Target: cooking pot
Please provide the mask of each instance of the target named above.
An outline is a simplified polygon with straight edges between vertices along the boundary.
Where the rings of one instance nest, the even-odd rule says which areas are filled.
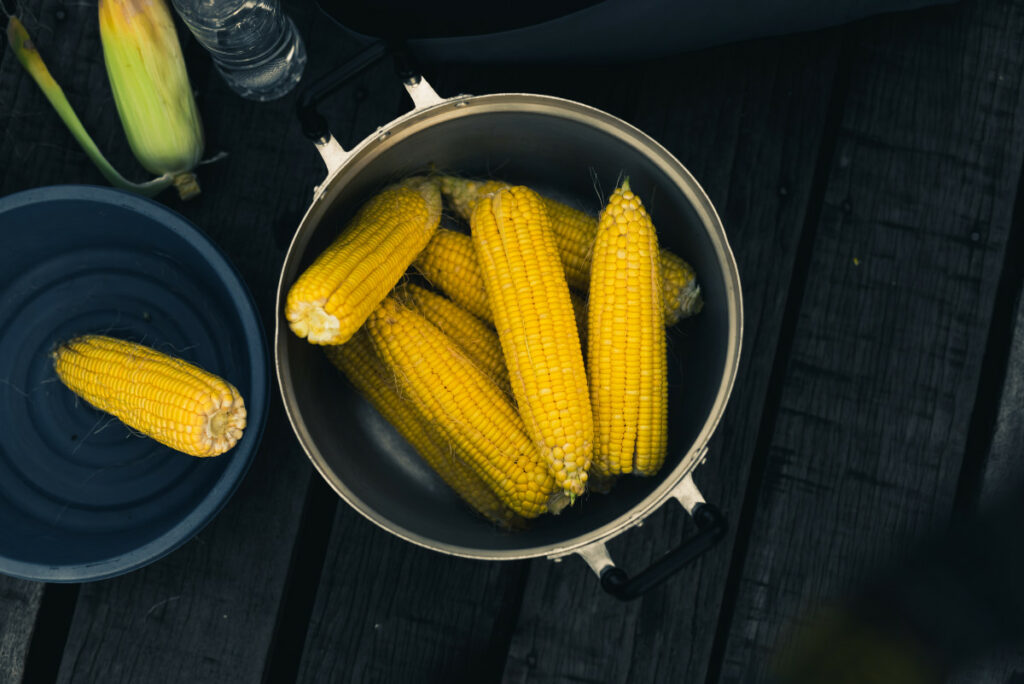
[[[375,524],[408,541],[439,552],[477,559],[503,560],[580,555],[600,577],[603,588],[621,598],[634,598],[698,556],[725,534],[726,518],[702,497],[693,480],[693,472],[706,456],[708,443],[724,411],[736,375],[742,336],[742,303],[738,271],[719,217],[698,182],[666,149],[632,125],[593,107],[557,97],[518,93],[442,98],[417,74],[400,68],[400,76],[415,106],[347,151],[329,133],[315,106],[326,93],[388,51],[378,45],[353,62],[345,72],[306,91],[300,109],[304,127],[322,156],[328,171],[291,241],[278,282],[275,336],[276,370],[286,411],[300,443],[317,470],[342,499]],[[587,494],[558,516],[544,515],[519,532],[502,531],[470,511],[329,364],[322,350],[291,333],[282,312],[289,286],[337,234],[362,203],[389,182],[433,168],[476,177],[496,176],[582,207],[596,208],[621,176],[628,175],[632,189],[643,198],[658,229],[661,245],[684,257],[695,267],[706,302],[702,313],[671,328],[669,335],[669,439],[666,463],[657,477],[622,477],[609,495]],[[643,521],[668,499],[676,499],[696,519],[697,534],[633,579],[614,565],[604,543]]]

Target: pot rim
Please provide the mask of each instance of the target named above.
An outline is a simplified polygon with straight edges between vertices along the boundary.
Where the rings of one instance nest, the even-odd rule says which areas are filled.
[[[660,143],[636,127],[598,108],[561,97],[527,93],[501,93],[482,95],[462,95],[427,101],[368,135],[349,151],[342,150],[332,138],[322,141],[329,150],[320,149],[329,170],[323,182],[315,188],[311,202],[291,240],[280,271],[276,297],[274,352],[276,377],[286,413],[298,441],[319,474],[346,503],[376,525],[410,543],[445,554],[481,560],[518,560],[546,556],[554,559],[599,542],[605,542],[641,522],[671,497],[681,501],[692,472],[705,460],[709,442],[724,413],[737,376],[743,336],[743,304],[739,272],[722,223],[707,194],[686,167]],[[294,403],[295,388],[285,376],[287,362],[282,360],[283,338],[291,332],[283,319],[283,306],[287,292],[285,277],[303,255],[299,254],[320,222],[316,215],[326,211],[325,197],[353,167],[372,159],[375,148],[398,142],[436,124],[464,117],[511,111],[521,111],[556,116],[597,128],[632,145],[655,163],[694,209],[713,244],[725,284],[728,327],[728,336],[724,372],[710,412],[700,432],[679,463],[650,494],[619,517],[582,535],[551,544],[515,549],[483,549],[439,542],[402,527],[381,514],[354,494],[329,467],[303,424]]]

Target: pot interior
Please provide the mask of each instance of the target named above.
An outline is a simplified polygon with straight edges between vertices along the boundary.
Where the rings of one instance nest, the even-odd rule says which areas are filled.
[[[416,454],[328,362],[320,349],[292,335],[281,317],[277,337],[278,370],[287,407],[298,436],[327,481],[354,506],[377,523],[407,539],[446,552],[490,558],[509,558],[547,553],[602,536],[636,519],[668,494],[669,488],[689,471],[718,420],[735,372],[740,311],[738,284],[729,248],[703,195],[673,159],[643,135],[600,112],[552,98],[507,95],[473,98],[394,124],[387,134],[361,146],[327,186],[299,229],[282,273],[282,297],[303,268],[334,238],[361,203],[391,180],[430,169],[521,183],[596,215],[605,199],[624,176],[648,208],[657,228],[661,246],[678,254],[695,266],[705,299],[704,311],[669,330],[669,442],[666,463],[657,477],[622,477],[609,495],[587,494],[559,516],[546,515],[532,521],[526,531],[504,532],[470,512]]]

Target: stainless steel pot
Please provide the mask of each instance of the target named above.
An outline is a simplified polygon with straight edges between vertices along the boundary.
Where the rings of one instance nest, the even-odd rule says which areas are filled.
[[[344,150],[328,132],[314,137],[328,170],[291,242],[279,280],[276,309],[282,313],[287,289],[366,199],[390,181],[433,167],[473,176],[497,176],[594,210],[624,173],[651,211],[662,245],[685,257],[697,270],[706,302],[703,312],[670,330],[669,454],[661,473],[654,478],[623,477],[610,495],[588,494],[559,516],[542,516],[523,532],[505,533],[472,514],[329,365],[320,349],[294,336],[279,312],[275,333],[276,370],[286,410],[295,432],[314,466],[341,498],[374,523],[405,540],[444,553],[485,560],[509,560],[544,556],[555,559],[577,552],[598,574],[607,590],[630,599],[693,558],[723,535],[726,521],[713,506],[707,505],[691,478],[725,409],[736,375],[742,336],[742,303],[738,271],[719,218],[697,181],[666,149],[634,127],[598,109],[561,98],[520,93],[442,98],[420,77],[406,75],[405,84],[415,108],[370,135],[351,150]],[[701,532],[659,565],[631,582],[611,561],[604,543],[645,519],[668,499],[675,499],[694,515]]]

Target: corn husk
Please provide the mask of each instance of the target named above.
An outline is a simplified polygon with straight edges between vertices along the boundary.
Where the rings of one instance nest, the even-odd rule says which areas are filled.
[[[189,81],[179,41],[170,12],[164,0],[99,0],[98,7],[100,32],[107,72],[117,108],[131,149],[144,168],[155,174],[172,174],[182,199],[200,192],[193,171],[201,157],[204,145],[202,124]]]

